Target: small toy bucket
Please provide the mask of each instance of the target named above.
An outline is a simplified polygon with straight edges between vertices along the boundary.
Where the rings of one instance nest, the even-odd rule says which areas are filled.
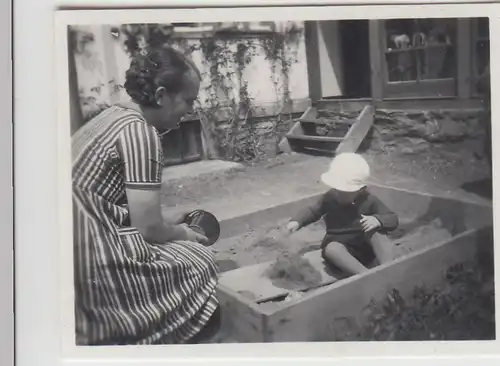
[[[206,245],[209,246],[213,245],[218,239],[220,234],[220,226],[219,222],[215,216],[209,212],[202,210],[195,210],[190,213],[185,217],[184,222],[194,231],[198,232],[198,233],[207,237],[209,241]]]

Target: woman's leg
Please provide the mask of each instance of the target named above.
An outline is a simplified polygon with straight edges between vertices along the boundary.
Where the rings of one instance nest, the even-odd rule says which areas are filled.
[[[327,261],[340,269],[345,272],[351,275],[358,274],[367,271],[368,269],[352,255],[349,252],[343,244],[338,242],[330,242],[323,250],[323,256]]]

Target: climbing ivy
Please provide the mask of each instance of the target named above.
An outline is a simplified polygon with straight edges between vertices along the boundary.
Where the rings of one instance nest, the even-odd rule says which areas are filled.
[[[264,138],[271,133],[278,150],[280,128],[285,120],[283,116],[287,106],[291,106],[289,83],[289,74],[292,65],[297,62],[297,51],[302,33],[301,29],[293,26],[284,32],[273,32],[263,35],[257,39],[243,39],[233,40],[215,35],[201,41],[200,46],[208,72],[210,83],[205,87],[206,97],[199,109],[199,115],[205,127],[209,129],[211,137],[217,141],[218,153],[230,160],[245,162],[251,162],[259,159],[265,155]],[[248,83],[243,76],[246,67],[261,49],[265,54],[265,58],[270,62],[271,77],[278,104],[282,107],[276,112],[276,116],[269,119],[271,127],[266,130],[262,131],[253,117],[256,111],[253,100],[248,91]],[[225,116],[221,116],[221,108],[226,110]],[[222,119],[228,122],[224,124],[217,123]],[[223,99],[227,105],[223,105]]]
[[[113,27],[110,34],[118,41],[122,41],[125,50],[130,56],[166,44],[177,47],[187,54],[197,51],[202,51],[203,75],[203,91],[200,96],[204,96],[197,104],[197,111],[209,144],[210,156],[248,163],[261,159],[265,155],[264,138],[273,137],[277,147],[283,125],[289,118],[285,118],[286,114],[291,112],[292,101],[289,85],[289,76],[291,68],[297,61],[297,52],[303,31],[292,23],[287,23],[287,28],[279,32],[274,25],[272,31],[260,34],[251,38],[227,32],[227,26],[224,32],[213,31],[196,42],[189,42],[184,38],[176,37],[174,24],[130,24]],[[267,129],[262,129],[255,119],[258,111],[250,94],[248,82],[244,76],[245,69],[251,63],[255,56],[263,52],[269,64],[271,77],[278,107],[273,116],[268,118]],[[96,96],[89,95],[80,100],[83,105],[96,103]],[[99,94],[103,84],[92,88],[94,94]],[[93,116],[108,105],[98,105]],[[118,91],[123,87],[115,83],[112,89]]]

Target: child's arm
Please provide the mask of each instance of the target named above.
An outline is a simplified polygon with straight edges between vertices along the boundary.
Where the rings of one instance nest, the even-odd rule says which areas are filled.
[[[297,223],[297,224],[293,231],[297,230],[308,225],[317,221],[324,215],[325,207],[325,202],[327,198],[327,194],[324,194],[315,202],[310,206],[301,211],[297,216],[293,217],[290,221],[290,223]]]
[[[380,200],[375,196],[371,195],[370,199],[372,200],[372,207],[373,216],[380,222],[381,226],[379,230],[389,231],[393,231],[398,227],[399,223],[399,219],[396,213],[392,211]]]

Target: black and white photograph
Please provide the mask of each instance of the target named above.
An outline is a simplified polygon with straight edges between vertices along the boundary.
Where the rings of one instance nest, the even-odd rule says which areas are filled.
[[[72,280],[71,313],[74,317],[71,342],[78,346],[102,346],[308,342],[495,341],[495,309],[491,111],[490,94],[490,23],[488,17],[410,17],[385,17],[364,13],[365,19],[276,20],[235,21],[203,18],[206,22],[179,21],[166,15],[163,21],[95,22],[67,24],[67,99],[67,118],[58,121],[68,132],[66,145],[71,147],[71,210],[66,213],[72,225],[72,243],[58,243],[71,252]]]

